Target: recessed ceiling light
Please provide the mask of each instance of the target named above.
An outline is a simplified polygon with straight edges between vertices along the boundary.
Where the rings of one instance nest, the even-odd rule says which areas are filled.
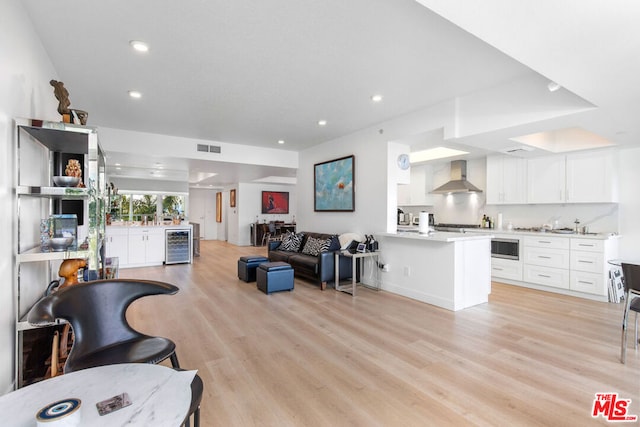
[[[131,98],[133,98],[137,99],[141,98],[142,94],[138,91],[130,90],[128,93]]]
[[[121,170],[121,167],[116,167],[116,170]]]
[[[327,121],[325,120],[319,120],[318,123],[319,126],[325,126],[327,125]]]
[[[373,102],[381,102],[383,98],[382,95],[377,94],[370,97]]]
[[[283,144],[286,142],[284,140],[280,140],[279,139],[278,144]]]
[[[562,87],[557,83],[552,81],[548,83],[547,87],[550,92],[554,92],[560,89]]]
[[[121,164],[119,163],[115,163],[115,166],[121,166]]]
[[[147,43],[140,41],[134,40],[132,40],[129,42],[133,49],[139,52],[147,52],[149,51],[149,47]]]

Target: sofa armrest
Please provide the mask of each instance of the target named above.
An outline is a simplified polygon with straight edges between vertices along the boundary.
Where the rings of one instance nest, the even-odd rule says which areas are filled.
[[[334,280],[335,274],[335,251],[329,252],[321,252],[318,256],[318,274],[320,282],[328,282]]]
[[[272,241],[269,241],[268,244],[268,252],[269,252],[276,249],[280,246],[281,242],[282,241],[276,240]]]

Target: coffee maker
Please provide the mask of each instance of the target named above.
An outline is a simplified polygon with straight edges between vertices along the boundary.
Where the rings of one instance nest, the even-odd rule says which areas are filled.
[[[404,223],[405,221],[405,215],[403,210],[399,208],[397,208],[397,224],[399,225]]]

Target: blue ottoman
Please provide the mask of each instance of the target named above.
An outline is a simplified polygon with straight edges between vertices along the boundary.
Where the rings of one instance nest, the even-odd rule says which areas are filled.
[[[256,271],[257,281],[257,288],[267,294],[274,292],[287,290],[291,291],[294,287],[294,271],[288,263],[282,262],[267,262],[259,265]]]
[[[237,264],[238,274],[238,278],[246,282],[251,282],[256,281],[256,270],[258,266],[262,263],[268,262],[268,258],[261,256],[243,256],[238,260]]]

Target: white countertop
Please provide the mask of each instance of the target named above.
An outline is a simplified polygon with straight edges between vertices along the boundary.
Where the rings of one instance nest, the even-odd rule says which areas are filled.
[[[114,223],[106,226],[107,229],[111,228],[115,229],[134,228],[188,228],[193,225],[187,222],[183,222],[180,224],[155,224],[142,225],[136,222],[137,223]]]
[[[401,231],[394,233],[386,233],[388,232],[375,233],[375,236],[380,236],[401,238],[437,242],[450,242],[474,240],[489,239],[495,236],[491,233],[485,232],[481,233],[451,232],[436,231],[428,234],[423,234],[413,231]]]
[[[607,240],[613,238],[620,238],[621,236],[616,233],[597,233],[591,234],[569,233],[540,232],[532,231],[513,230],[501,229],[481,229],[465,229],[465,233],[485,233],[489,232],[494,234],[520,236],[536,236],[538,237],[543,236],[550,237],[573,238],[603,240]]]

